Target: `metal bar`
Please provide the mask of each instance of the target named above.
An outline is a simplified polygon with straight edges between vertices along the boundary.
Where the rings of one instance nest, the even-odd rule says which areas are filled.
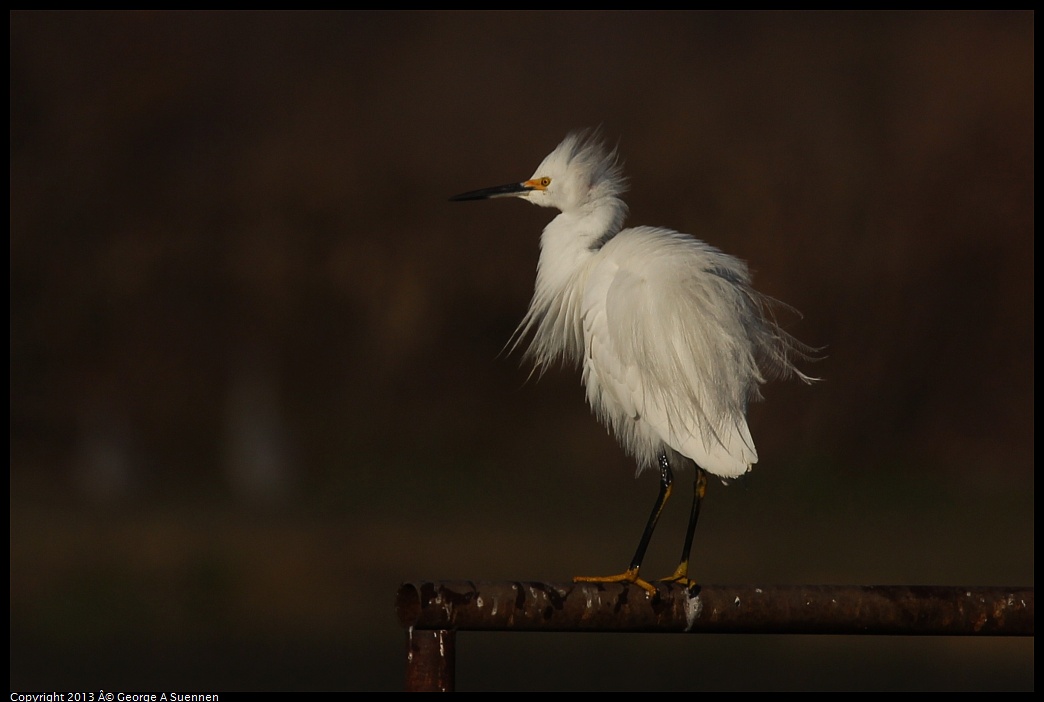
[[[410,627],[407,632],[407,664],[405,688],[406,692],[439,691],[447,692],[455,690],[455,650],[456,636],[454,631],[440,630],[420,630]]]
[[[416,635],[419,630],[645,632],[994,636],[1034,636],[1034,587],[868,586],[740,586],[704,585],[692,595],[682,586],[659,583],[656,596],[649,596],[639,587],[627,584],[577,583],[439,581],[402,584],[397,594],[397,609],[401,624]]]

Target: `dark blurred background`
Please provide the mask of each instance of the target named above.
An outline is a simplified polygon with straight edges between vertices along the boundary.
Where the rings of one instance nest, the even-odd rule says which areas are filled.
[[[806,369],[824,382],[772,384],[750,414],[761,460],[750,477],[710,487],[694,552],[694,574],[707,583],[1033,585],[1034,14],[1030,13],[42,13],[11,12],[11,46],[11,690],[401,689],[405,651],[392,602],[400,582],[419,579],[552,580],[621,570],[630,558],[657,488],[652,473],[633,480],[633,465],[586,409],[578,371],[564,368],[532,383],[517,354],[500,353],[530,298],[541,230],[554,213],[518,202],[447,203],[450,194],[525,178],[570,129],[597,125],[620,150],[631,182],[629,223],[672,226],[748,260],[761,290],[802,310],[786,326],[827,357]],[[1033,689],[1033,639],[461,634],[459,689]],[[683,497],[669,506],[645,565],[650,577],[672,570],[688,507]]]

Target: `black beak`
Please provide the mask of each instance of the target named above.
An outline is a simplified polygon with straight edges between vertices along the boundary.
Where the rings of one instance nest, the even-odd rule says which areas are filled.
[[[463,201],[487,199],[501,197],[517,196],[532,189],[526,183],[522,182],[480,189],[453,196],[448,200],[453,201]]]

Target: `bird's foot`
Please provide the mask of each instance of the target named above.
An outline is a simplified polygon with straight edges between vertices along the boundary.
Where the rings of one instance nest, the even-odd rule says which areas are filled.
[[[656,587],[650,583],[638,577],[639,572],[637,568],[631,568],[623,573],[609,576],[578,576],[573,578],[573,582],[578,583],[617,583],[621,582],[632,583],[640,587],[651,596],[657,595]]]
[[[687,588],[692,595],[700,589],[698,583],[694,580],[688,577],[687,570],[687,562],[683,561],[670,576],[661,579],[659,582],[674,583],[681,585]]]

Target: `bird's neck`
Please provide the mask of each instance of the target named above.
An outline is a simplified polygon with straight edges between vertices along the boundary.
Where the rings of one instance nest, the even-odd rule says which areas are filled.
[[[583,350],[582,315],[582,298],[589,270],[601,246],[620,230],[626,213],[626,205],[614,197],[599,200],[586,207],[560,213],[543,231],[534,296],[524,326],[534,331],[530,352],[541,364],[560,356],[568,359],[580,360]]]
[[[547,225],[541,237],[541,251],[538,269],[538,288],[542,281],[550,290],[562,290],[570,287],[576,275],[581,274],[598,250],[621,229],[626,215],[626,205],[616,197],[606,197],[590,203],[584,207],[562,212]]]

